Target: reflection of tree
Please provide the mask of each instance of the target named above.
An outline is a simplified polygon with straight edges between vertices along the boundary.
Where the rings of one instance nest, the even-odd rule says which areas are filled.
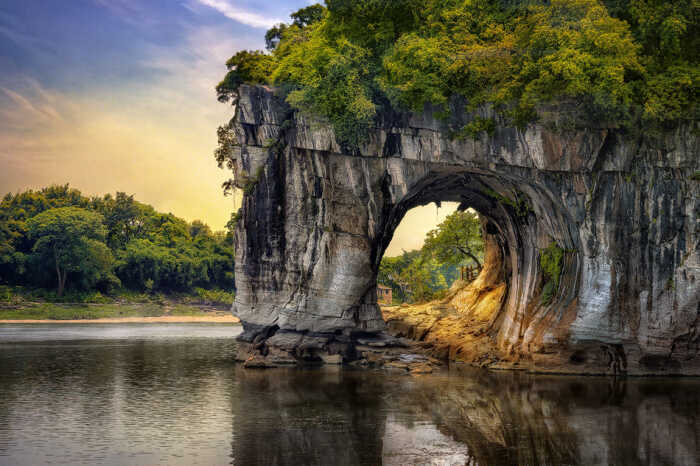
[[[122,463],[127,456],[139,452],[142,464],[172,463],[168,460],[174,453],[183,456],[196,454],[201,460],[205,446],[211,449],[212,436],[218,431],[228,431],[229,414],[220,412],[229,402],[217,398],[227,397],[225,371],[232,368],[231,359],[233,342],[229,340],[166,340],[119,341],[113,340],[67,341],[36,344],[14,344],[0,347],[0,450],[7,439],[7,454],[21,456],[8,464],[42,464],[59,454],[62,463]],[[13,441],[14,434],[24,438],[24,442]],[[226,444],[219,440],[219,450]],[[207,439],[206,432],[214,432]]]

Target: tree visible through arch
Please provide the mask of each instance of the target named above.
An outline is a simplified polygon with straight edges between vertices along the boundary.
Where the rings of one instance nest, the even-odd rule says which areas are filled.
[[[380,263],[377,282],[393,289],[396,300],[400,302],[421,302],[441,297],[461,275],[459,271],[468,266],[474,266],[477,272],[481,270],[484,256],[484,242],[482,236],[482,223],[478,214],[472,210],[456,210],[444,218],[435,228],[428,231],[420,249],[408,250],[402,249],[402,254],[390,256],[386,252]],[[411,213],[420,212],[412,209]],[[400,228],[404,228],[404,220]],[[392,237],[392,245],[396,239]],[[405,225],[411,226],[410,222]]]
[[[483,252],[484,245],[481,231],[482,227],[477,213],[471,210],[458,211],[448,217],[433,230],[428,233],[423,249],[423,254],[434,257],[441,263],[457,265],[462,265],[466,259],[470,260],[480,269],[482,268]]]

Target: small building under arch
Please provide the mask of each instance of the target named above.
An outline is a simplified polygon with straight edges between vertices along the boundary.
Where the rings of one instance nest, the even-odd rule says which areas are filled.
[[[379,304],[391,305],[393,303],[392,290],[391,288],[377,283],[377,300]]]

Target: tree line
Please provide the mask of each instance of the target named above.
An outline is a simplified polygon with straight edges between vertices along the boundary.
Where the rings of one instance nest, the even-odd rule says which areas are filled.
[[[422,302],[441,297],[460,276],[460,266],[473,266],[481,270],[484,252],[484,245],[480,220],[475,212],[468,210],[454,212],[435,228],[427,233],[423,247],[419,250],[405,251],[399,256],[382,258],[378,274],[378,283],[391,287],[394,300],[398,302]]]
[[[234,254],[232,242],[232,223],[226,231],[214,232],[204,223],[198,220],[188,222],[169,213],[158,212],[151,206],[137,201],[125,192],[89,197],[66,184],[5,195],[0,204],[0,284],[54,289],[59,298],[68,290],[97,290],[107,293],[123,290],[146,292],[189,292],[196,287],[234,291]]]

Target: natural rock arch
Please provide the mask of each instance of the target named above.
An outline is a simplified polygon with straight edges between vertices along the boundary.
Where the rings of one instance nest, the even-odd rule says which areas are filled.
[[[654,372],[668,370],[687,373],[699,372],[698,344],[700,321],[700,263],[698,225],[698,123],[681,126],[658,137],[626,136],[616,129],[577,126],[567,130],[551,129],[563,113],[550,112],[547,120],[523,130],[498,124],[494,132],[477,140],[451,140],[449,126],[462,125],[477,115],[455,112],[451,122],[434,118],[429,108],[422,114],[384,114],[366,145],[352,152],[339,147],[330,127],[291,111],[269,88],[242,86],[231,127],[238,143],[232,157],[236,185],[245,191],[235,236],[237,294],[233,309],[246,328],[242,338],[258,349],[302,357],[317,352],[351,355],[357,337],[386,329],[375,295],[377,267],[397,225],[410,207],[435,201],[458,201],[479,211],[488,221],[489,243],[502,260],[496,274],[508,281],[507,296],[489,330],[501,359],[524,360],[537,370]],[[544,277],[539,262],[540,251],[554,242],[563,252],[559,286],[552,300],[543,305],[540,295]],[[497,118],[485,108],[478,116]]]

